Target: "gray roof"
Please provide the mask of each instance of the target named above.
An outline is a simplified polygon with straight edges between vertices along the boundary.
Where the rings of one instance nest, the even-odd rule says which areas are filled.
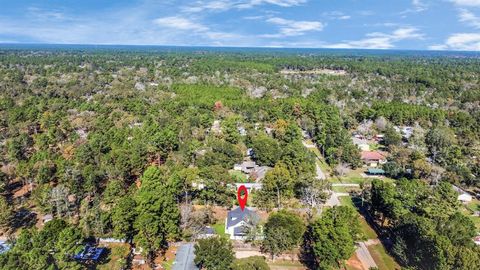
[[[228,212],[227,223],[227,228],[231,227],[236,225],[242,221],[246,221],[249,219],[259,219],[259,218],[258,214],[254,211],[246,207],[243,212],[240,207],[238,207],[233,210]]]
[[[187,243],[182,245],[177,249],[176,256],[172,269],[175,270],[198,270],[194,262],[194,244],[192,243]]]
[[[234,236],[243,236],[245,235],[245,231],[243,226],[239,227],[234,228]]]

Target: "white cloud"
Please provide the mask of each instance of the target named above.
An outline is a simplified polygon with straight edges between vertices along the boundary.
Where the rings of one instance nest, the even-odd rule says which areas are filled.
[[[189,13],[196,13],[206,11],[223,12],[232,9],[248,9],[253,8],[257,6],[270,4],[282,7],[289,7],[301,5],[307,2],[309,0],[232,0],[216,0],[212,1],[197,1],[192,4],[182,8],[183,11]]]
[[[172,17],[168,17],[158,18],[154,20],[153,19],[154,24],[159,25],[158,26],[171,28],[181,30],[205,31],[207,31],[209,28],[201,24],[185,18],[176,16],[170,16]]]
[[[467,6],[476,7],[474,6],[480,7],[480,0],[452,0],[450,1],[456,4],[456,5],[463,6]]]
[[[427,5],[420,0],[412,0],[412,4],[414,8],[414,10],[418,12],[426,10],[427,6]]]
[[[295,21],[277,17],[273,17],[266,20],[266,22],[276,25],[280,27],[280,32],[277,34],[271,34],[263,35],[263,37],[279,38],[284,37],[295,36],[299,36],[311,31],[323,31],[324,26],[321,22],[317,21]]]
[[[476,15],[469,11],[465,9],[460,9],[459,17],[461,22],[464,22],[471,26],[475,28],[480,28],[480,17],[477,17]]]
[[[340,43],[330,44],[325,47],[334,48],[352,48],[375,49],[388,49],[396,47],[394,43],[402,40],[411,39],[423,39],[423,34],[419,33],[417,28],[413,27],[403,27],[396,30],[389,34],[377,32],[367,34],[365,39],[350,41],[345,41]]]
[[[350,19],[351,17],[350,15],[346,15],[346,14],[340,11],[334,11],[330,12],[325,12],[321,14],[329,19],[346,20]]]
[[[444,44],[438,44],[430,46],[429,49],[434,50],[451,50],[474,51],[480,51],[480,33],[458,33],[452,35],[448,38]]]

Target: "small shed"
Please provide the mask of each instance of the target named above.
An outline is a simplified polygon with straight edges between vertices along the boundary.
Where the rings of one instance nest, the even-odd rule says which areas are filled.
[[[464,193],[458,196],[457,200],[461,201],[463,203],[467,203],[471,202],[473,198],[470,194]]]
[[[382,169],[376,168],[368,168],[367,173],[367,174],[372,175],[384,175],[385,173],[386,172]]]

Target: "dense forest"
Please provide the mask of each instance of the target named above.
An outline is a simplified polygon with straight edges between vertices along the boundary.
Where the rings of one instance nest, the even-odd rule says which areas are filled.
[[[361,150],[352,142],[352,133],[360,133],[367,138],[382,132],[384,139],[380,145],[388,159],[382,167],[390,183],[377,179],[363,183],[355,198],[361,201],[360,212],[370,217],[389,252],[401,266],[410,269],[479,269],[480,250],[472,240],[480,230],[461,208],[455,188],[464,190],[474,196],[480,192],[480,58],[427,55],[335,53],[321,52],[309,53],[254,51],[218,51],[195,49],[188,51],[159,51],[116,49],[38,49],[0,49],[0,234],[8,239],[10,250],[0,254],[0,269],[82,269],[88,266],[71,258],[92,238],[115,237],[141,249],[150,265],[175,242],[194,239],[203,226],[213,224],[212,209],[217,206],[229,209],[236,204],[235,183],[239,181],[231,169],[246,158],[246,152],[252,151],[251,160],[269,169],[261,181],[263,188],[252,192],[249,205],[271,214],[264,225],[262,240],[251,239],[274,258],[288,250],[301,248],[305,265],[314,269],[340,269],[354,251],[354,243],[362,238],[351,218],[358,213],[349,207],[326,207],[332,181],[316,179],[316,155],[304,146],[304,137],[312,141],[333,178],[343,176],[342,169],[355,170],[362,167]],[[230,243],[215,238],[219,243],[198,242],[198,249],[212,245],[225,248],[224,269],[253,269],[250,263],[232,259]],[[206,268],[216,269],[206,252],[197,255],[196,263]],[[414,134],[406,141],[396,128],[411,125]],[[51,215],[53,220],[41,225],[42,218]],[[129,267],[128,259],[118,269]],[[262,267],[266,263],[260,258],[255,258]]]

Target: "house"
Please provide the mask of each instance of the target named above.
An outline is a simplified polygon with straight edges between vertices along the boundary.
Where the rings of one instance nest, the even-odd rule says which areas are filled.
[[[11,246],[10,245],[5,242],[7,241],[1,240],[0,241],[0,254],[2,254],[8,251],[8,249],[9,251]]]
[[[375,167],[379,165],[379,164],[383,164],[386,163],[386,159],[384,156],[384,155],[377,151],[362,151],[361,154],[361,160],[368,166]]]
[[[45,224],[50,221],[53,220],[53,215],[51,214],[48,214],[44,215],[42,219],[43,223],[44,224]]]
[[[91,246],[87,244],[81,252],[73,256],[74,259],[80,261],[89,262],[98,262],[107,249],[105,248],[101,248],[93,246]]]
[[[480,235],[479,235],[475,237],[474,236],[473,240],[476,245],[480,245]]]
[[[209,226],[205,226],[202,230],[197,236],[196,238],[199,239],[204,239],[212,237],[216,235],[214,229]]]
[[[225,233],[230,235],[230,240],[244,240],[246,236],[245,228],[252,222],[257,224],[260,219],[259,215],[252,209],[247,207],[242,211],[240,207],[238,207],[228,212],[225,224]]]
[[[367,173],[369,175],[384,175],[385,173],[386,172],[382,169],[374,168],[368,168]]]
[[[237,126],[237,129],[240,135],[243,136],[247,136],[247,132],[245,128],[243,126],[239,126],[238,128]]]
[[[234,170],[238,170],[244,172],[242,173],[248,174],[252,172],[256,166],[256,163],[253,161],[244,161],[243,163],[239,164],[235,164],[234,166]]]
[[[352,141],[354,145],[355,145],[362,151],[370,151],[370,147],[368,141],[364,139],[361,139],[356,137],[352,137]]]
[[[134,266],[138,266],[146,264],[146,260],[144,256],[142,255],[143,249],[141,248],[133,248],[132,251],[132,256],[133,254],[132,261],[132,265]]]
[[[463,203],[467,203],[471,202],[473,198],[470,194],[464,193],[462,194],[460,194],[457,198],[457,200]]]
[[[235,183],[235,184],[237,191],[239,187],[243,185],[247,190],[249,193],[253,190],[258,190],[262,189],[262,183]]]

